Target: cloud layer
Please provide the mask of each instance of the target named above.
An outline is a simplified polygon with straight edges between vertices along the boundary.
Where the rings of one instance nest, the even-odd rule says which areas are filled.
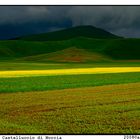
[[[0,6],[0,38],[8,37],[29,34],[44,32],[49,31],[56,30],[73,26],[84,25],[91,25],[105,29],[113,33],[127,37],[139,37],[140,39],[140,6]]]

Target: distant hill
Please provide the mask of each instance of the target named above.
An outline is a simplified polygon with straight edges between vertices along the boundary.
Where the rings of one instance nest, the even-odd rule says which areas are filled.
[[[74,27],[65,29],[58,31],[51,32],[39,34],[26,36],[17,38],[15,38],[19,40],[34,41],[56,41],[65,40],[78,37],[95,38],[102,39],[106,39],[111,38],[115,39],[120,38],[120,37],[113,34],[102,29],[91,26],[76,26],[78,27]]]

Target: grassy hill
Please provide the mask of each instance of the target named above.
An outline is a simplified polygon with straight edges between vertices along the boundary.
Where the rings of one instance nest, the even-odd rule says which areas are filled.
[[[40,57],[40,60],[37,61],[48,61],[48,57],[49,59],[54,58],[50,61],[54,61],[58,60],[58,57],[62,57],[62,53],[68,56],[70,56],[70,55],[69,51],[66,51],[66,49],[75,47],[78,52],[76,52],[73,55],[81,55],[85,60],[88,56],[91,58],[96,59],[95,54],[101,57],[102,55],[102,59],[97,59],[99,60],[105,60],[107,56],[111,59],[118,60],[140,60],[140,39],[97,39],[85,38],[79,37],[81,38],[75,38],[67,40],[59,41],[47,41],[42,42],[28,41],[18,40],[0,41],[0,59],[16,59],[28,57],[27,58],[26,60],[30,60],[29,58],[35,59]],[[82,51],[79,51],[77,50],[81,50]],[[72,56],[72,54],[71,53],[71,58]]]
[[[35,55],[36,56],[31,56],[19,59],[22,60],[27,61],[46,62],[48,61],[53,62],[94,62],[103,61],[101,62],[106,61],[111,61],[111,59],[104,55],[98,53],[92,52],[90,52],[84,49],[82,49],[75,47],[69,47],[71,48],[66,48],[66,49],[50,53]]]
[[[91,62],[119,60],[130,60],[139,61],[140,59],[140,39],[127,39],[119,37],[108,32],[104,30],[90,26],[80,26],[78,27],[70,28],[59,31],[41,34],[22,37],[15,40],[10,40],[0,41],[0,60],[17,60],[47,62]]]
[[[39,41],[56,41],[65,40],[77,37],[82,37],[103,39],[114,38],[120,38],[120,37],[110,33],[102,29],[91,26],[79,26],[77,27],[76,27],[65,29],[58,31],[51,32],[34,35],[31,35],[23,37],[17,38],[20,40]]]

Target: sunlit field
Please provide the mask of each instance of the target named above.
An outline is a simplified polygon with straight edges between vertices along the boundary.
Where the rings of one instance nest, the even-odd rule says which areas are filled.
[[[19,77],[34,76],[49,75],[47,76],[51,75],[49,76],[58,75],[70,75],[87,74],[94,74],[111,73],[118,73],[135,72],[140,72],[140,67],[116,67],[106,68],[102,67],[104,68],[82,68],[70,69],[66,69],[50,70],[26,70],[22,71],[24,70],[12,71],[0,71],[0,77]]]
[[[134,72],[136,73],[130,72],[132,73],[115,73],[97,74],[90,74],[72,75],[64,75],[50,76],[46,76],[20,77],[4,78],[0,78],[0,93],[13,93],[18,92],[37,91],[44,91],[60,89],[77,88],[93,87],[98,86],[107,85],[118,84],[131,83],[135,83],[140,82],[140,73],[138,72]]]
[[[140,114],[139,110],[140,88],[140,67],[139,63],[131,64],[133,63],[113,63],[94,63],[84,64],[60,63],[56,64],[46,63],[10,63],[6,66],[6,62],[1,62],[0,69],[0,101],[1,105],[0,112],[0,133],[11,134],[31,134],[35,133],[46,134],[94,134],[115,134],[119,133],[124,134],[139,133],[139,119]]]
[[[106,133],[104,134],[113,133],[113,134],[120,133],[139,133],[139,113],[140,69],[139,65],[133,65],[135,66],[128,65],[124,67],[120,65],[115,65],[111,67],[104,64],[107,67],[102,67],[98,64],[89,64],[85,65],[79,64],[79,67],[74,64],[38,64],[27,64],[17,68],[12,64],[8,66],[13,69],[0,70],[0,100],[1,104],[0,125],[0,133],[9,133],[13,134],[20,133],[36,133],[59,134],[89,134]],[[28,68],[30,65],[34,65],[33,69]]]

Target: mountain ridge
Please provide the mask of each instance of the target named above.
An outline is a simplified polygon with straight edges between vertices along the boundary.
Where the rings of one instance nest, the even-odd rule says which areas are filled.
[[[91,38],[106,39],[110,38],[115,39],[122,38],[122,37],[115,35],[103,29],[88,25],[86,26],[79,26],[68,28],[62,30],[50,32],[37,34],[33,35],[29,35],[21,37],[15,38],[18,40],[35,41],[56,41],[65,40],[77,37],[84,37]]]

